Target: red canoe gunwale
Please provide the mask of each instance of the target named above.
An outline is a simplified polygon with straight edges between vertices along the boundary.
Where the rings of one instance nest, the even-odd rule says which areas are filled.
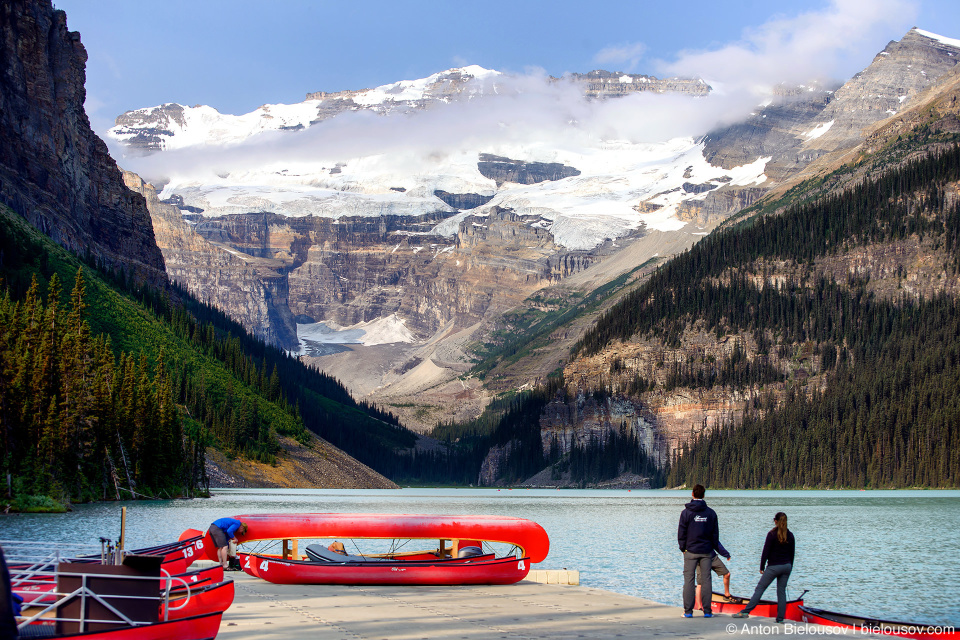
[[[239,514],[232,518],[248,524],[246,534],[236,534],[240,543],[268,540],[334,538],[361,539],[412,539],[475,540],[516,545],[521,551],[520,555],[534,563],[543,562],[549,551],[549,539],[544,529],[535,522],[517,517],[480,515],[366,514],[330,513]],[[209,559],[216,560],[216,552],[206,533],[202,550]]]
[[[165,615],[168,620],[181,619],[194,616],[218,612],[223,613],[232,605],[235,595],[235,587],[232,579],[191,589],[188,593],[185,589],[170,594],[169,603],[161,606],[160,619],[163,620]]]
[[[883,635],[888,635],[925,640],[960,640],[960,634],[955,627],[948,625],[936,625],[883,620],[828,611],[816,608],[801,606],[802,621],[827,626],[846,628]]]
[[[530,569],[530,559],[511,557],[475,560],[467,559],[438,559],[430,561],[328,562],[289,560],[240,552],[238,556],[244,572],[267,581],[280,584],[398,585],[402,584],[433,585],[498,584],[513,584],[526,577]]]
[[[213,640],[218,634],[222,616],[222,612],[215,612],[144,625],[132,626],[121,626],[113,629],[47,636],[42,636],[56,639],[69,638],[79,638],[85,640],[169,640],[175,638],[179,640]]]
[[[714,592],[711,607],[713,613],[731,614],[741,612],[749,602],[749,598],[733,596],[739,602],[729,602],[722,593]],[[749,615],[754,616],[776,618],[778,614],[777,610],[778,604],[776,600],[761,599]],[[803,604],[803,595],[796,599],[786,601],[785,620],[801,621],[801,613],[800,608]],[[702,609],[698,601],[695,605],[696,610]]]

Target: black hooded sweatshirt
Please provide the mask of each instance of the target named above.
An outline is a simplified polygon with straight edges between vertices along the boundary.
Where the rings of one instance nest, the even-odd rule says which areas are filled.
[[[728,559],[730,555],[719,541],[719,534],[718,519],[715,511],[708,507],[703,499],[694,499],[685,505],[685,509],[681,514],[678,529],[678,541],[681,552],[686,551],[697,554],[708,554],[712,556],[716,555],[715,551]]]

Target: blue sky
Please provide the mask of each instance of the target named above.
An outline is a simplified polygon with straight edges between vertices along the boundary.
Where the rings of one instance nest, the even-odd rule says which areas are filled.
[[[845,78],[867,65],[889,40],[898,39],[913,25],[953,38],[960,38],[960,4],[954,0],[853,0],[780,2],[697,0],[658,3],[596,0],[535,2],[495,0],[468,3],[451,0],[339,0],[333,1],[167,0],[151,3],[122,0],[56,0],[55,6],[67,12],[69,29],[79,31],[89,56],[87,67],[87,109],[95,129],[101,133],[123,111],[169,102],[210,105],[225,113],[247,113],[263,103],[299,103],[308,92],[366,88],[427,75],[452,67],[473,64],[506,72],[560,74],[600,68],[661,76],[687,74],[723,76],[734,64],[746,75],[814,73]]]

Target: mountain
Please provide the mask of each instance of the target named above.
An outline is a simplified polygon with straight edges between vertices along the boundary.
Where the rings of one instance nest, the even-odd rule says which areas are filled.
[[[65,12],[51,10],[49,3],[14,0],[0,7],[0,32],[6,35],[0,48],[0,61],[5,71],[0,78],[0,110],[4,126],[0,128],[0,200],[66,248],[78,253],[88,253],[110,268],[122,268],[154,283],[165,282],[163,258],[155,243],[149,214],[143,201],[124,188],[116,162],[110,157],[106,146],[92,131],[83,108],[86,53],[76,32],[67,31]]]
[[[567,306],[617,278],[642,276],[637,269],[688,249],[722,222],[792,180],[813,163],[842,156],[863,141],[863,128],[905,112],[917,95],[955,66],[960,49],[954,41],[915,28],[880,52],[868,68],[840,87],[782,87],[743,121],[697,138],[680,136],[652,144],[608,138],[588,126],[594,117],[626,122],[661,103],[685,108],[709,97],[711,88],[701,81],[596,71],[559,78],[515,78],[473,66],[368,90],[311,94],[298,105],[268,105],[242,117],[220,114],[211,108],[168,105],[124,113],[110,133],[161,191],[156,199],[176,207],[187,224],[181,233],[209,244],[202,251],[163,250],[173,277],[265,339],[303,354],[306,359],[346,382],[353,392],[393,407],[409,425],[428,430],[439,421],[474,418],[495,394],[545,377],[567,358],[564,349],[546,345],[535,367],[484,366],[485,379],[468,375],[476,361],[523,337],[532,317],[572,313]],[[588,323],[545,342],[570,346]],[[521,106],[536,105],[540,126]],[[291,151],[279,158],[270,153],[272,145]]]
[[[584,396],[604,396],[607,404],[628,403],[641,409],[660,439],[650,451],[672,457],[669,485],[707,481],[716,486],[958,486],[960,470],[953,461],[959,442],[955,419],[960,393],[956,371],[960,293],[957,276],[960,183],[960,69],[954,68],[913,98],[911,106],[865,130],[863,141],[840,158],[823,155],[770,199],[740,214],[737,220],[668,265],[618,301],[581,338],[563,375]],[[561,436],[563,431],[544,429],[544,443]]]

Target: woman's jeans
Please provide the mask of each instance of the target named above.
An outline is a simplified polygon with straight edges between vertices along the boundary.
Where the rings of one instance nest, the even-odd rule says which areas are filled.
[[[766,589],[775,578],[777,581],[777,620],[783,620],[785,616],[786,606],[786,587],[792,568],[792,564],[781,564],[779,565],[768,565],[764,571],[747,606],[741,611],[748,614],[756,607]]]

